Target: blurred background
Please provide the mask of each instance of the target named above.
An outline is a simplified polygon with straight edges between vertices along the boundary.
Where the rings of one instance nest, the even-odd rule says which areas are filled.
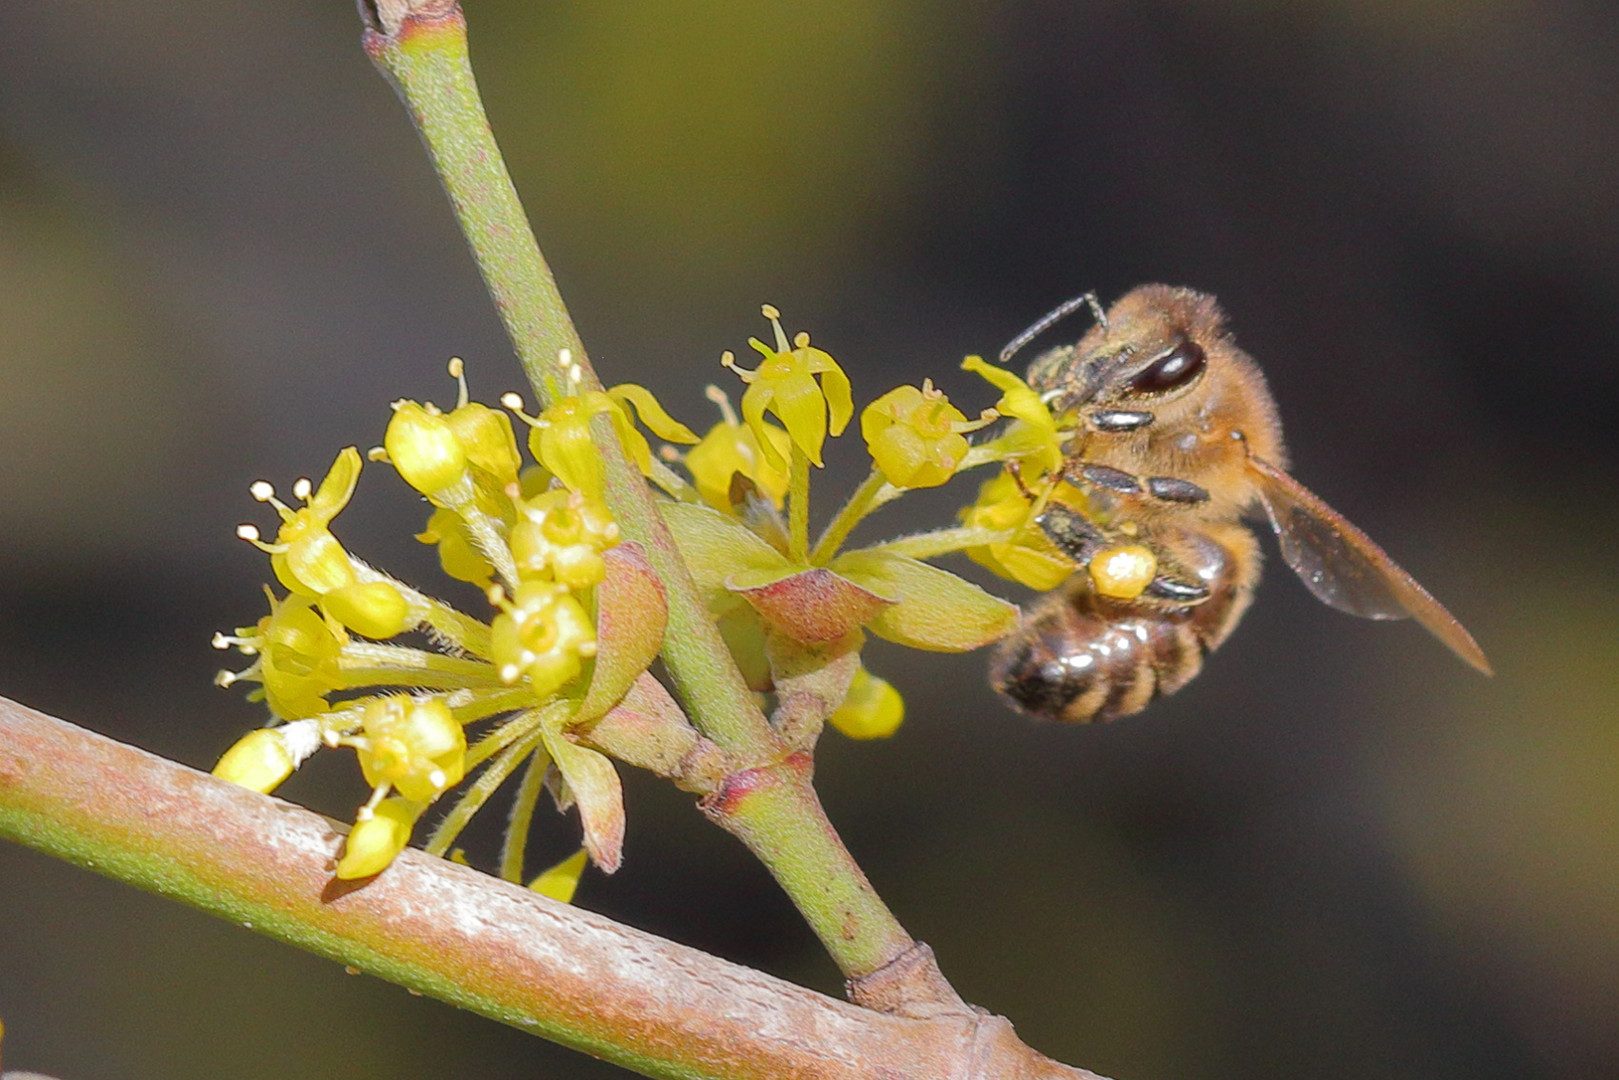
[[[1601,0],[824,0],[820,3],[467,0],[475,61],[493,120],[543,243],[605,380],[646,382],[676,414],[706,426],[719,352],[766,330],[757,307],[768,300],[845,364],[861,401],[929,375],[972,413],[993,395],[956,367],[966,352],[990,353],[1060,299],[1157,280],[1214,291],[1272,380],[1300,479],[1378,539],[1473,630],[1499,671],[1482,680],[1412,625],[1359,622],[1320,606],[1276,560],[1244,625],[1184,692],[1112,727],[1063,728],[1010,714],[985,686],[983,656],[868,654],[908,697],[909,720],[891,742],[823,739],[818,776],[830,814],[884,896],[969,1000],[1007,1015],[1037,1049],[1117,1078],[1578,1078],[1619,1075],[1619,566],[1613,555],[1619,470],[1619,21]],[[213,686],[209,635],[259,618],[266,560],[232,535],[238,521],[269,522],[247,484],[321,475],[341,445],[379,443],[392,398],[454,400],[445,360],[467,357],[474,393],[489,402],[521,378],[404,112],[360,52],[355,14],[339,0],[63,0],[0,5],[0,694],[205,769],[261,712]],[[7,1064],[77,1080],[437,1076],[606,1078],[620,1071],[8,844],[0,848],[0,1004]],[[583,881],[579,904],[835,994],[839,977],[765,873],[673,789],[633,775],[626,868]],[[427,584],[434,555],[408,538],[424,518],[400,484],[367,479],[339,527],[352,551]],[[345,818],[365,794],[350,756],[319,755],[284,793]],[[907,500],[868,527],[872,538],[945,523],[976,488],[969,480]],[[862,475],[858,440],[815,481],[823,512]],[[537,829],[535,865],[573,849],[576,822],[549,816]]]

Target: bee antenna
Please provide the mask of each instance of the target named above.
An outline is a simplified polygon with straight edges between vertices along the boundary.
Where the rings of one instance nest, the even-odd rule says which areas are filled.
[[[1095,292],[1091,291],[1080,296],[1069,299],[1056,307],[1036,321],[1010,341],[999,353],[999,363],[1004,366],[1018,352],[1028,345],[1032,340],[1080,308],[1089,307],[1096,321],[1105,331],[1107,327],[1106,315]]]

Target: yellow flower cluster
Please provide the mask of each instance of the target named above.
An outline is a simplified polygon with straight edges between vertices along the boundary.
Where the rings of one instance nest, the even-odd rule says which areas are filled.
[[[646,440],[630,424],[626,404],[663,438],[697,441],[638,386],[565,395],[529,422],[529,447],[540,463],[525,470],[509,414],[469,401],[460,360],[450,368],[461,387],[457,406],[446,413],[429,403],[397,401],[375,460],[386,462],[434,507],[419,540],[435,545],[450,577],[483,585],[494,611],[487,623],[432,598],[351,557],[330,528],[354,494],[363,460],[354,447],[343,450],[318,488],[302,479],[292,488],[300,506],[283,504],[268,483],[253,484],[253,496],[275,508],[282,521],[272,542],[248,524],[238,533],[271,556],[272,572],[291,595],[271,598],[269,615],[214,643],[254,658],[246,671],[221,673],[221,684],[250,681],[282,724],[247,734],[220,759],[215,774],[260,791],[271,791],[320,745],[354,748],[371,795],[361,808],[336,873],[343,878],[378,873],[408,842],[417,818],[490,752],[469,750],[464,726],[504,714],[511,717],[489,737],[544,756],[537,732],[541,713],[559,733],[567,718],[553,703],[583,700],[597,650],[596,591],[610,573],[608,553],[620,542],[620,528],[605,505],[600,458],[587,430],[592,417],[607,413],[633,461],[651,464]],[[619,614],[661,634],[662,610]],[[423,631],[425,648],[395,640],[412,629]],[[613,815],[593,807],[595,820]]]
[[[418,541],[434,546],[449,577],[479,586],[492,607],[486,619],[468,615],[354,558],[331,530],[354,494],[365,459],[353,446],[341,451],[319,486],[299,479],[288,505],[262,480],[250,490],[281,519],[272,540],[247,524],[238,533],[266,553],[286,597],[271,595],[269,615],[215,642],[253,658],[245,671],[221,673],[221,684],[251,681],[279,723],[246,735],[219,760],[216,775],[270,792],[320,746],[352,748],[369,788],[336,873],[348,879],[380,872],[403,849],[424,812],[475,768],[487,769],[471,793],[438,827],[427,849],[443,853],[482,800],[527,761],[511,829],[525,830],[543,789],[580,808],[585,853],[608,872],[618,865],[623,827],[621,792],[613,763],[579,735],[629,697],[662,643],[664,589],[638,547],[624,544],[609,506],[609,458],[618,452],[665,492],[664,519],[750,686],[779,694],[785,736],[807,746],[827,723],[852,738],[883,738],[899,728],[905,708],[897,689],[858,663],[866,632],[922,650],[961,651],[992,642],[1016,623],[1016,607],[922,560],[955,551],[1032,588],[1052,589],[1077,570],[1033,521],[1054,497],[1085,514],[1084,495],[1060,482],[1065,432],[1024,379],[972,356],[963,363],[1000,394],[973,420],[930,382],[891,389],[859,412],[871,473],[812,545],[808,530],[810,466],[823,466],[825,441],[842,433],[856,416],[850,381],[834,358],[802,333],[789,337],[775,308],[765,306],[774,341],[749,340],[762,359],[749,371],[726,352],[721,361],[745,383],[737,416],[724,392],[708,388],[723,417],[700,438],[638,385],[597,388],[565,352],[558,358],[566,378],[534,416],[515,393],[502,396],[503,412],[469,400],[460,360],[450,363],[460,391],[454,409],[401,399],[371,460],[386,463],[433,508]],[[938,487],[968,468],[1001,466],[962,515],[964,526],[846,551],[843,543],[863,518],[909,489]],[[1086,569],[1103,595],[1136,596],[1154,571],[1149,549],[1131,546],[1106,551]],[[542,873],[532,887],[565,900],[573,894],[584,854]],[[521,836],[509,839],[501,873],[521,881]],[[1007,427],[975,445],[968,436],[1003,418]],[[493,719],[493,727],[469,746],[466,727]],[[527,466],[511,418],[526,426]],[[668,444],[655,457],[642,427]]]

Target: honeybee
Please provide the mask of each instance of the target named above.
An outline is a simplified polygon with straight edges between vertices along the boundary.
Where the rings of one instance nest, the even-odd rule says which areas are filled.
[[[991,665],[992,685],[1022,711],[1071,722],[1110,719],[1138,712],[1156,697],[1176,692],[1200,671],[1204,656],[1225,641],[1252,600],[1261,562],[1257,538],[1239,519],[1260,506],[1279,540],[1282,557],[1320,601],[1352,614],[1377,619],[1413,617],[1462,659],[1486,675],[1492,671],[1481,649],[1459,622],[1371,539],[1290,476],[1275,403],[1255,362],[1234,343],[1215,298],[1188,289],[1146,284],[1131,291],[1105,312],[1087,296],[1097,321],[1077,344],[1056,348],[1033,360],[1026,379],[1071,432],[1059,478],[1083,493],[1083,511],[1053,499],[1034,520],[1053,543],[1083,569],[1056,591],[1040,599],[998,648]],[[1123,549],[1141,552],[1151,578],[1127,597],[1103,595],[1092,561]],[[1067,311],[1058,309],[1007,348],[1013,352]]]

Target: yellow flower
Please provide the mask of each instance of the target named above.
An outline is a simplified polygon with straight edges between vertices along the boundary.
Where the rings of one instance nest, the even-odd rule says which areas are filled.
[[[1041,529],[1030,520],[1035,505],[1020,489],[1011,475],[1004,471],[981,486],[977,501],[960,514],[966,526],[997,532],[1013,532],[1011,540],[966,549],[966,554],[975,561],[1002,576],[1041,591],[1054,589],[1075,572],[1077,566],[1057,549]]]
[[[238,535],[271,555],[271,566],[278,580],[292,593],[312,598],[353,583],[356,577],[346,551],[328,529],[332,520],[346,506],[352,496],[362,464],[358,451],[352,446],[341,451],[318,489],[311,494],[310,481],[301,479],[294,486],[294,494],[307,504],[295,510],[278,500],[270,484],[260,480],[249,489],[256,500],[270,504],[283,520],[274,543],[261,542],[257,528],[249,524],[237,528]]]
[[[730,513],[733,509],[731,498],[733,476],[741,474],[779,510],[789,487],[789,477],[784,465],[792,443],[785,430],[767,422],[756,428],[740,424],[725,394],[711,385],[706,393],[721,409],[723,420],[712,427],[699,443],[685,454],[684,462],[703,500],[715,508]],[[759,430],[771,445],[776,465],[760,449]]]
[[[237,647],[244,655],[258,655],[258,660],[243,673],[221,672],[216,681],[224,687],[242,679],[261,682],[264,696],[274,715],[289,720],[318,715],[329,710],[325,695],[344,686],[338,662],[343,642],[336,629],[312,609],[310,598],[294,595],[280,602],[266,589],[272,612],[251,628],[238,628],[237,636],[215,635],[215,648]]]
[[[502,609],[492,625],[491,654],[503,683],[514,684],[521,678],[528,678],[537,697],[546,697],[580,675],[583,660],[595,656],[596,644],[595,628],[588,614],[564,584],[531,580],[520,584],[510,600],[497,593],[493,598]]]
[[[1064,440],[1051,413],[1035,391],[1013,372],[987,364],[981,357],[969,356],[963,361],[962,369],[977,373],[1003,392],[994,408],[999,414],[1015,419],[1006,433],[982,446],[993,453],[993,458],[1018,460],[1029,483],[1061,466],[1063,456],[1061,448]]]
[[[460,443],[468,462],[493,478],[496,491],[517,481],[521,460],[509,417],[499,411],[469,400],[463,362],[457,357],[450,362],[449,372],[459,383],[458,406],[443,418]]]
[[[380,793],[372,799],[374,805],[391,786],[412,802],[428,803],[464,777],[466,743],[463,730],[443,701],[435,697],[418,700],[400,694],[371,700],[363,709],[362,733],[339,741],[355,747],[366,781]]]
[[[829,723],[846,736],[856,739],[869,739],[890,737],[903,721],[904,703],[898,691],[887,681],[871,674],[862,665],[856,672],[843,704],[829,717]]]
[[[651,449],[645,437],[634,427],[624,403],[633,406],[642,422],[666,441],[697,443],[695,434],[668,416],[649,391],[633,384],[624,384],[605,392],[590,390],[560,398],[535,418],[521,413],[522,399],[516,394],[503,395],[502,403],[530,425],[529,446],[534,457],[569,489],[599,499],[605,492],[604,462],[591,439],[590,422],[595,415],[607,413],[626,453],[645,475],[651,471]]]
[[[832,436],[841,434],[854,413],[849,379],[828,352],[810,346],[808,333],[799,333],[790,346],[776,309],[767,305],[761,310],[773,325],[776,342],[774,349],[753,338],[749,343],[765,358],[759,368],[749,372],[737,366],[733,354],[726,352],[721,362],[739,375],[748,386],[741,403],[743,417],[756,436],[756,442],[774,468],[786,469],[786,462],[771,443],[764,419],[767,410],[777,415],[793,442],[817,467],[823,466],[821,450],[829,429]]]
[[[873,460],[890,484],[898,488],[921,488],[939,486],[949,480],[961,465],[969,448],[963,433],[982,427],[994,420],[994,413],[977,422],[970,422],[926,379],[922,387],[900,386],[869,404],[861,414],[861,430]]]
[[[441,495],[458,487],[466,475],[468,464],[466,449],[456,431],[435,406],[401,399],[393,403],[394,414],[385,433],[384,444],[388,459],[406,482],[420,493],[437,502]]]
[[[441,567],[451,578],[485,587],[491,582],[494,571],[489,561],[473,543],[460,515],[447,508],[436,508],[430,518],[423,532],[415,535],[415,539],[423,543],[437,545]]]
[[[387,798],[368,812],[364,811],[348,835],[342,857],[334,870],[338,879],[351,880],[372,876],[383,871],[408,844],[415,822],[425,807],[404,798]]]
[[[619,528],[603,501],[564,489],[554,489],[527,501],[519,507],[519,519],[510,530],[510,546],[520,575],[527,579],[553,579],[573,589],[587,588],[604,580],[606,567],[601,553],[619,542]]]

